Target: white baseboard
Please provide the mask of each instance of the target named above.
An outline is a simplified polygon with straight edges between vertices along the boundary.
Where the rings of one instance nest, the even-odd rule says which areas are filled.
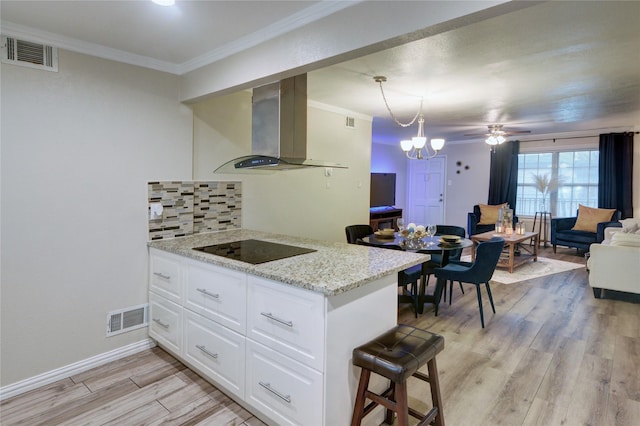
[[[29,391],[40,387],[108,363],[156,346],[155,341],[149,338],[86,359],[62,367],[0,388],[0,401]]]

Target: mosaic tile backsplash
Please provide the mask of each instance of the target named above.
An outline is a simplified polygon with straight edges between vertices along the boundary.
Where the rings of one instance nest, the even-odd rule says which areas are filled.
[[[156,240],[179,237],[197,233],[235,229],[241,228],[241,182],[217,182],[168,181],[164,182],[148,182],[149,240]],[[159,218],[151,219],[151,208],[154,203],[162,203],[162,213]]]

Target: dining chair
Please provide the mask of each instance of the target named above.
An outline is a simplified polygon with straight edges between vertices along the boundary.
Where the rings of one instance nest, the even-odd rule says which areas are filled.
[[[479,243],[476,248],[476,253],[475,260],[469,263],[461,262],[450,263],[443,267],[435,269],[435,275],[437,279],[435,301],[435,314],[437,317],[438,309],[438,304],[442,287],[446,285],[447,281],[456,281],[473,284],[476,286],[482,328],[485,328],[480,286],[485,283],[486,291],[494,314],[495,308],[492,296],[489,282],[495,270],[504,246],[504,239],[498,237],[494,237],[488,241]]]
[[[436,268],[439,268],[443,266],[443,258],[442,254],[431,254],[431,260],[424,264],[423,272],[425,273],[422,284],[426,288],[429,282],[430,276],[434,274]],[[465,238],[465,230],[463,227],[451,225],[436,225],[436,235],[454,235],[462,237],[460,238]],[[462,252],[462,249],[457,249],[449,251],[448,258],[448,262],[455,262],[460,260]],[[452,296],[452,286],[451,284],[449,294],[449,304],[451,304]],[[463,284],[459,283],[461,291],[464,294]],[[444,297],[446,301],[446,285],[444,291]]]
[[[397,283],[398,287],[402,287],[402,294],[398,294],[398,303],[410,303],[414,310],[414,316],[417,317],[419,306],[419,285],[423,275],[423,264],[418,264],[404,270],[398,271],[397,276]],[[355,244],[395,250],[404,250],[399,245],[386,245],[383,247],[365,242],[359,238]]]
[[[345,227],[346,239],[349,244],[356,244],[358,240],[369,235],[373,234],[373,229],[370,225],[360,224],[355,225],[350,225]]]

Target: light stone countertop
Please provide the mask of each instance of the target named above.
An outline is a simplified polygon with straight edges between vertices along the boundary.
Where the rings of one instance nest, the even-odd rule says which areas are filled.
[[[244,229],[198,234],[166,240],[150,241],[148,247],[169,252],[192,259],[243,272],[314,291],[330,296],[339,294],[364,285],[385,276],[429,260],[430,256],[422,254],[343,243],[331,242]],[[254,239],[314,249],[316,252],[291,257],[255,265],[193,250],[194,247],[238,241],[248,239]]]

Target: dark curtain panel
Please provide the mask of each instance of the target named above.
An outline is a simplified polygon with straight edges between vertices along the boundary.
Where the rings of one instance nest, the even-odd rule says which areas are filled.
[[[508,202],[510,207],[515,211],[516,205],[517,181],[518,167],[519,141],[509,141],[495,147],[492,151],[491,155],[488,203],[492,205]]]
[[[614,208],[621,211],[621,219],[633,217],[632,180],[633,158],[633,133],[611,133],[600,135],[599,144],[599,175],[598,198],[598,206],[602,208]]]

